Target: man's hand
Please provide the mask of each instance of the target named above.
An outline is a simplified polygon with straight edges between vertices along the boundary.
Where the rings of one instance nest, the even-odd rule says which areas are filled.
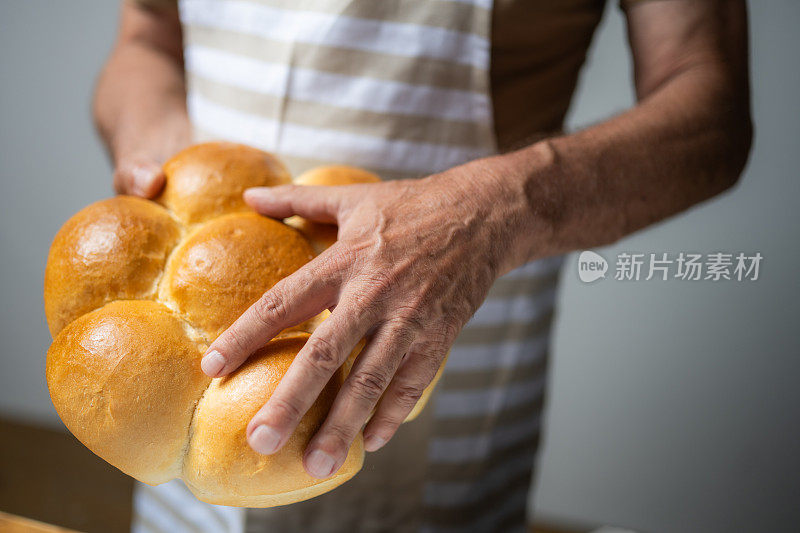
[[[364,430],[366,450],[373,451],[384,445],[413,408],[425,388],[430,383],[459,331],[484,299],[493,281],[506,266],[508,246],[506,234],[512,214],[492,199],[500,181],[484,171],[484,161],[478,161],[426,179],[334,187],[288,186],[249,189],[244,199],[260,213],[277,218],[299,215],[318,222],[338,223],[338,241],[309,264],[273,287],[210,346],[202,362],[203,371],[214,377],[229,374],[280,331],[301,322],[328,308],[333,312],[314,332],[265,406],[254,416],[247,428],[248,441],[255,450],[270,455],[282,447],[328,381],[364,336],[368,340],[322,426],[309,445],[303,460],[307,471],[318,479],[330,476],[342,465],[350,445],[381,398],[380,404]]]
[[[156,197],[163,187],[165,179],[162,169],[163,163],[177,152],[191,144],[191,130],[185,110],[176,110],[171,117],[161,117],[149,127],[119,134],[117,143],[113,145],[111,151],[115,167],[113,177],[114,190],[118,193],[150,198]]]
[[[627,10],[639,104],[628,112],[578,133],[545,140],[516,152],[471,163],[423,180],[328,188],[292,186],[248,191],[245,199],[260,212],[279,219],[296,214],[313,220],[340,224],[339,241],[316,259],[272,288],[209,347],[201,366],[212,377],[228,374],[281,330],[312,317],[327,307],[334,312],[313,334],[269,400],[248,425],[249,445],[263,453],[275,453],[287,440],[298,422],[359,339],[366,335],[369,339],[323,425],[306,449],[305,467],[313,476],[328,477],[343,463],[348,446],[383,393],[383,399],[364,431],[366,449],[376,450],[391,437],[435,372],[459,330],[483,300],[496,276],[534,258],[606,244],[718,193],[734,184],[747,158],[751,139],[746,47],[746,15],[743,1],[677,1],[637,3]]]
[[[180,23],[176,9],[147,9],[126,1],[121,8],[121,19],[118,40],[99,80],[94,103],[95,121],[114,163],[114,187],[117,193],[152,198],[160,192],[164,182],[161,166],[168,158],[191,142],[191,129],[186,111]]]

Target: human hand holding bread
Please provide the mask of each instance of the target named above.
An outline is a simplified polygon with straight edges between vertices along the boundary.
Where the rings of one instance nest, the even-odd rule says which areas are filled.
[[[500,268],[502,243],[481,213],[482,200],[473,189],[483,180],[462,170],[423,179],[329,187],[291,185],[247,190],[245,200],[258,212],[278,219],[296,215],[317,222],[338,224],[338,240],[313,260],[272,287],[208,348],[202,364],[205,373],[221,377],[234,370],[256,349],[290,324],[298,323],[328,308],[333,312],[311,336],[266,404],[248,425],[248,439],[253,448],[265,454],[277,452],[291,436],[302,415],[361,338],[368,339],[323,424],[309,444],[304,458],[307,471],[318,478],[329,476],[343,464],[350,443],[363,430],[365,449],[373,452],[389,441],[436,374],[459,331],[483,300]]]
[[[486,263],[486,254],[498,246],[465,189],[446,175],[415,181],[377,183],[377,177],[353,167],[326,167],[299,177],[299,183],[358,183],[345,186],[293,185],[281,162],[265,152],[229,143],[211,143],[186,149],[164,165],[166,184],[153,203],[126,195],[93,204],[68,221],[54,240],[46,272],[45,299],[48,321],[56,339],[48,354],[48,383],[55,406],[68,428],[94,452],[129,474],[153,485],[181,476],[200,499],[214,503],[249,506],[273,506],[309,498],[338,486],[360,470],[364,449],[375,450],[388,441],[412,411],[418,412],[458,331],[480,303],[497,273],[499,261]],[[288,221],[301,231],[250,211],[241,198],[257,211],[278,219],[300,215]],[[339,223],[339,240],[334,242],[329,224]]]

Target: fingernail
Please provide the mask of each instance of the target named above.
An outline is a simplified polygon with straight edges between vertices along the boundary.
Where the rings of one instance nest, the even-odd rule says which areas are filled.
[[[365,438],[364,443],[364,447],[366,451],[371,452],[376,451],[385,445],[386,441],[382,438],[376,435],[370,435]]]
[[[267,455],[273,454],[277,451],[280,441],[280,433],[272,427],[265,425],[260,425],[251,433],[249,440],[250,446],[256,451],[262,454]]]
[[[203,357],[201,361],[201,368],[204,373],[212,377],[216,377],[225,365],[225,360],[221,354],[217,350],[212,350]]]
[[[308,456],[307,463],[308,473],[315,477],[320,479],[329,477],[333,472],[335,461],[333,457],[326,453],[320,450],[313,450]]]

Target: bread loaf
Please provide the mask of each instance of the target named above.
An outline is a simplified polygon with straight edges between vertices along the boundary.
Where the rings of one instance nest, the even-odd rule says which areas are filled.
[[[254,148],[228,143],[208,143],[188,148],[165,164],[166,186],[155,202],[123,196],[100,201],[83,209],[63,225],[51,247],[45,273],[44,296],[47,321],[54,340],[47,354],[46,377],[53,404],[68,429],[93,452],[132,477],[151,485],[182,477],[198,498],[209,503],[263,508],[300,501],[331,490],[356,474],[362,466],[364,452],[360,434],[355,440],[341,469],[324,481],[307,475],[301,463],[304,449],[324,419],[343,380],[344,370],[338,371],[301,422],[286,446],[268,457],[249,448],[245,436],[247,422],[266,401],[319,320],[312,320],[279,335],[229,376],[211,380],[200,371],[200,359],[208,345],[252,303],[279,280],[297,270],[314,256],[308,239],[284,223],[254,214],[242,201],[242,191],[251,186],[273,186],[290,182],[289,174],[278,158]]]

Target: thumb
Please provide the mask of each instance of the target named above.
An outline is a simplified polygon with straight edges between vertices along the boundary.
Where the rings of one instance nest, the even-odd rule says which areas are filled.
[[[116,191],[121,194],[126,194],[148,198],[153,198],[159,193],[164,184],[165,178],[161,166],[154,161],[146,159],[121,160],[114,174],[114,186]]]
[[[317,222],[336,224],[345,195],[351,193],[355,187],[349,186],[345,194],[343,186],[309,186],[284,185],[272,187],[259,187],[247,189],[244,193],[244,200],[259,213],[278,219],[286,218],[295,215]]]

